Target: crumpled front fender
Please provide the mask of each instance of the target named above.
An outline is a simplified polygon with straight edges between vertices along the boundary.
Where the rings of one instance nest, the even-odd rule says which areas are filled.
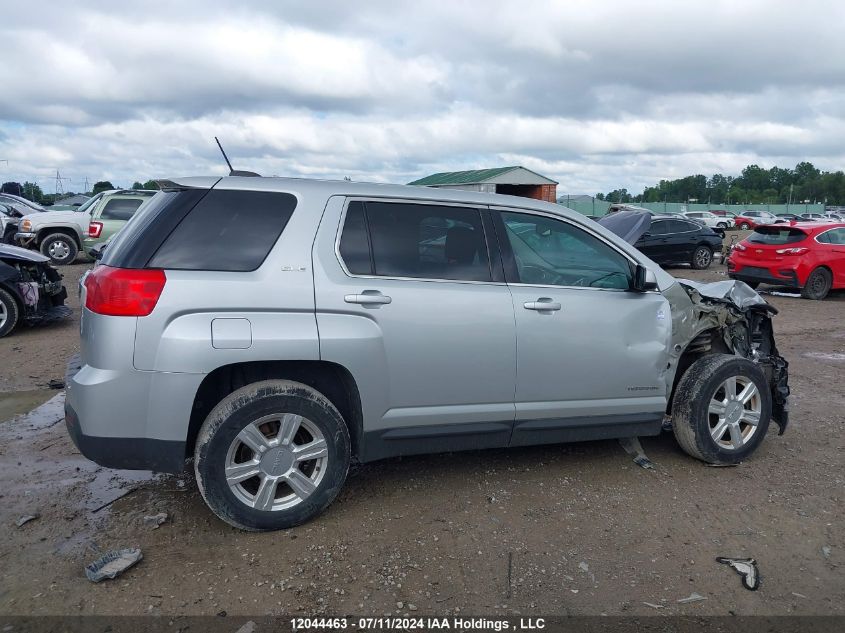
[[[715,336],[730,352],[748,359],[760,366],[768,380],[772,396],[772,417],[779,427],[779,434],[783,434],[788,424],[788,362],[777,352],[771,319],[778,311],[746,284],[740,281],[723,281],[707,284],[686,280],[680,280],[663,292],[670,304],[672,312],[672,347],[670,351],[670,371],[666,373],[670,382],[667,386],[671,392],[683,354],[703,354],[712,351]]]

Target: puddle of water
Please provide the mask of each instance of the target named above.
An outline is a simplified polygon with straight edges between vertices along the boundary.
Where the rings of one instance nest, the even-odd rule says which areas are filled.
[[[845,362],[845,353],[834,353],[812,352],[807,352],[803,354],[806,357],[813,358],[821,360],[825,360]]]
[[[50,390],[31,390],[29,391],[19,391],[7,393],[0,393],[0,422],[8,421],[17,415],[29,412],[56,395],[56,391]]]
[[[147,471],[128,471],[103,468],[83,457],[72,444],[64,425],[64,392],[60,392],[48,401],[29,412],[0,425],[0,442],[4,446],[0,455],[0,481],[4,481],[4,490],[11,494],[17,493],[26,496],[55,495],[57,490],[67,491],[79,485],[81,494],[67,495],[68,506],[91,512],[123,496],[128,490],[160,480],[163,476]]]

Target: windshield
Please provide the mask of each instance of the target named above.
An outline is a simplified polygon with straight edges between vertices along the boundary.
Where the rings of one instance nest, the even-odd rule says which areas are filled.
[[[748,239],[749,243],[776,245],[788,244],[802,241],[807,238],[807,234],[797,228],[785,227],[781,225],[769,225],[756,228],[752,234]]]

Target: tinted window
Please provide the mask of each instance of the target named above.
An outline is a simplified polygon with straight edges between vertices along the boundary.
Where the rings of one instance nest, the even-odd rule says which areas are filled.
[[[363,206],[365,222],[368,227],[375,275],[397,277],[485,281],[492,280],[480,211],[472,208],[402,203],[366,202]],[[354,245],[348,248],[355,255],[354,239],[358,240],[359,257],[357,265],[361,271],[367,266],[360,256],[360,237],[355,238],[355,217],[349,226]]]
[[[627,259],[609,246],[586,231],[559,220],[527,214],[504,212],[501,215],[506,227],[507,236],[512,248],[520,282],[529,284],[624,289],[630,288],[631,267]]]
[[[211,190],[187,214],[166,239],[149,262],[149,267],[176,269],[234,271],[243,272],[257,269],[267,256],[284,229],[296,206],[296,199],[292,194],[267,192]]]
[[[649,228],[648,232],[652,235],[661,235],[669,233],[669,226],[668,221],[664,220],[658,220],[652,222]]]
[[[776,245],[787,244],[801,241],[807,237],[807,234],[800,230],[795,228],[785,227],[782,225],[764,225],[756,228],[747,240],[751,243],[768,244]]]
[[[668,223],[668,232],[673,233],[687,232],[700,230],[701,226],[692,222],[680,220],[670,220]]]
[[[351,202],[348,208],[341,237],[339,248],[340,254],[349,272],[353,274],[364,274],[369,275],[373,274],[363,203],[359,202]]]
[[[119,198],[115,198],[107,201],[99,217],[105,220],[115,220],[128,221],[133,215],[138,208],[144,201],[139,199]]]

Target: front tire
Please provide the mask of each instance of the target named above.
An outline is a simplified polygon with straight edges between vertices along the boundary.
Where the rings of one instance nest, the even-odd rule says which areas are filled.
[[[17,325],[20,317],[20,312],[18,304],[14,297],[4,288],[0,288],[0,338],[1,338],[11,333]]]
[[[707,246],[698,246],[694,251],[691,262],[693,268],[699,270],[707,269],[712,262],[713,257],[713,253]]]
[[[727,224],[724,222],[720,222],[718,223],[717,224],[717,228],[724,230],[727,228]]]
[[[724,354],[711,354],[698,359],[687,370],[679,381],[673,398],[672,413],[673,432],[681,448],[692,457],[711,464],[728,465],[736,464],[746,459],[755,451],[766,435],[771,415],[771,395],[764,374],[758,366],[745,358]]]
[[[339,412],[325,396],[304,384],[283,380],[268,380],[247,385],[224,398],[207,417],[198,435],[195,452],[195,471],[199,489],[208,506],[217,516],[234,527],[252,531],[265,531],[289,528],[307,521],[322,512],[336,497],[345,480],[350,462],[350,441],[347,427]]]
[[[79,250],[75,240],[70,236],[64,233],[55,233],[47,236],[40,242],[40,250],[42,254],[50,258],[51,262],[56,265],[64,265],[73,263],[77,256]]]
[[[830,271],[825,268],[820,267],[813,270],[808,277],[806,282],[801,291],[801,296],[806,299],[817,300],[822,300],[827,296],[832,286],[832,277]]]

